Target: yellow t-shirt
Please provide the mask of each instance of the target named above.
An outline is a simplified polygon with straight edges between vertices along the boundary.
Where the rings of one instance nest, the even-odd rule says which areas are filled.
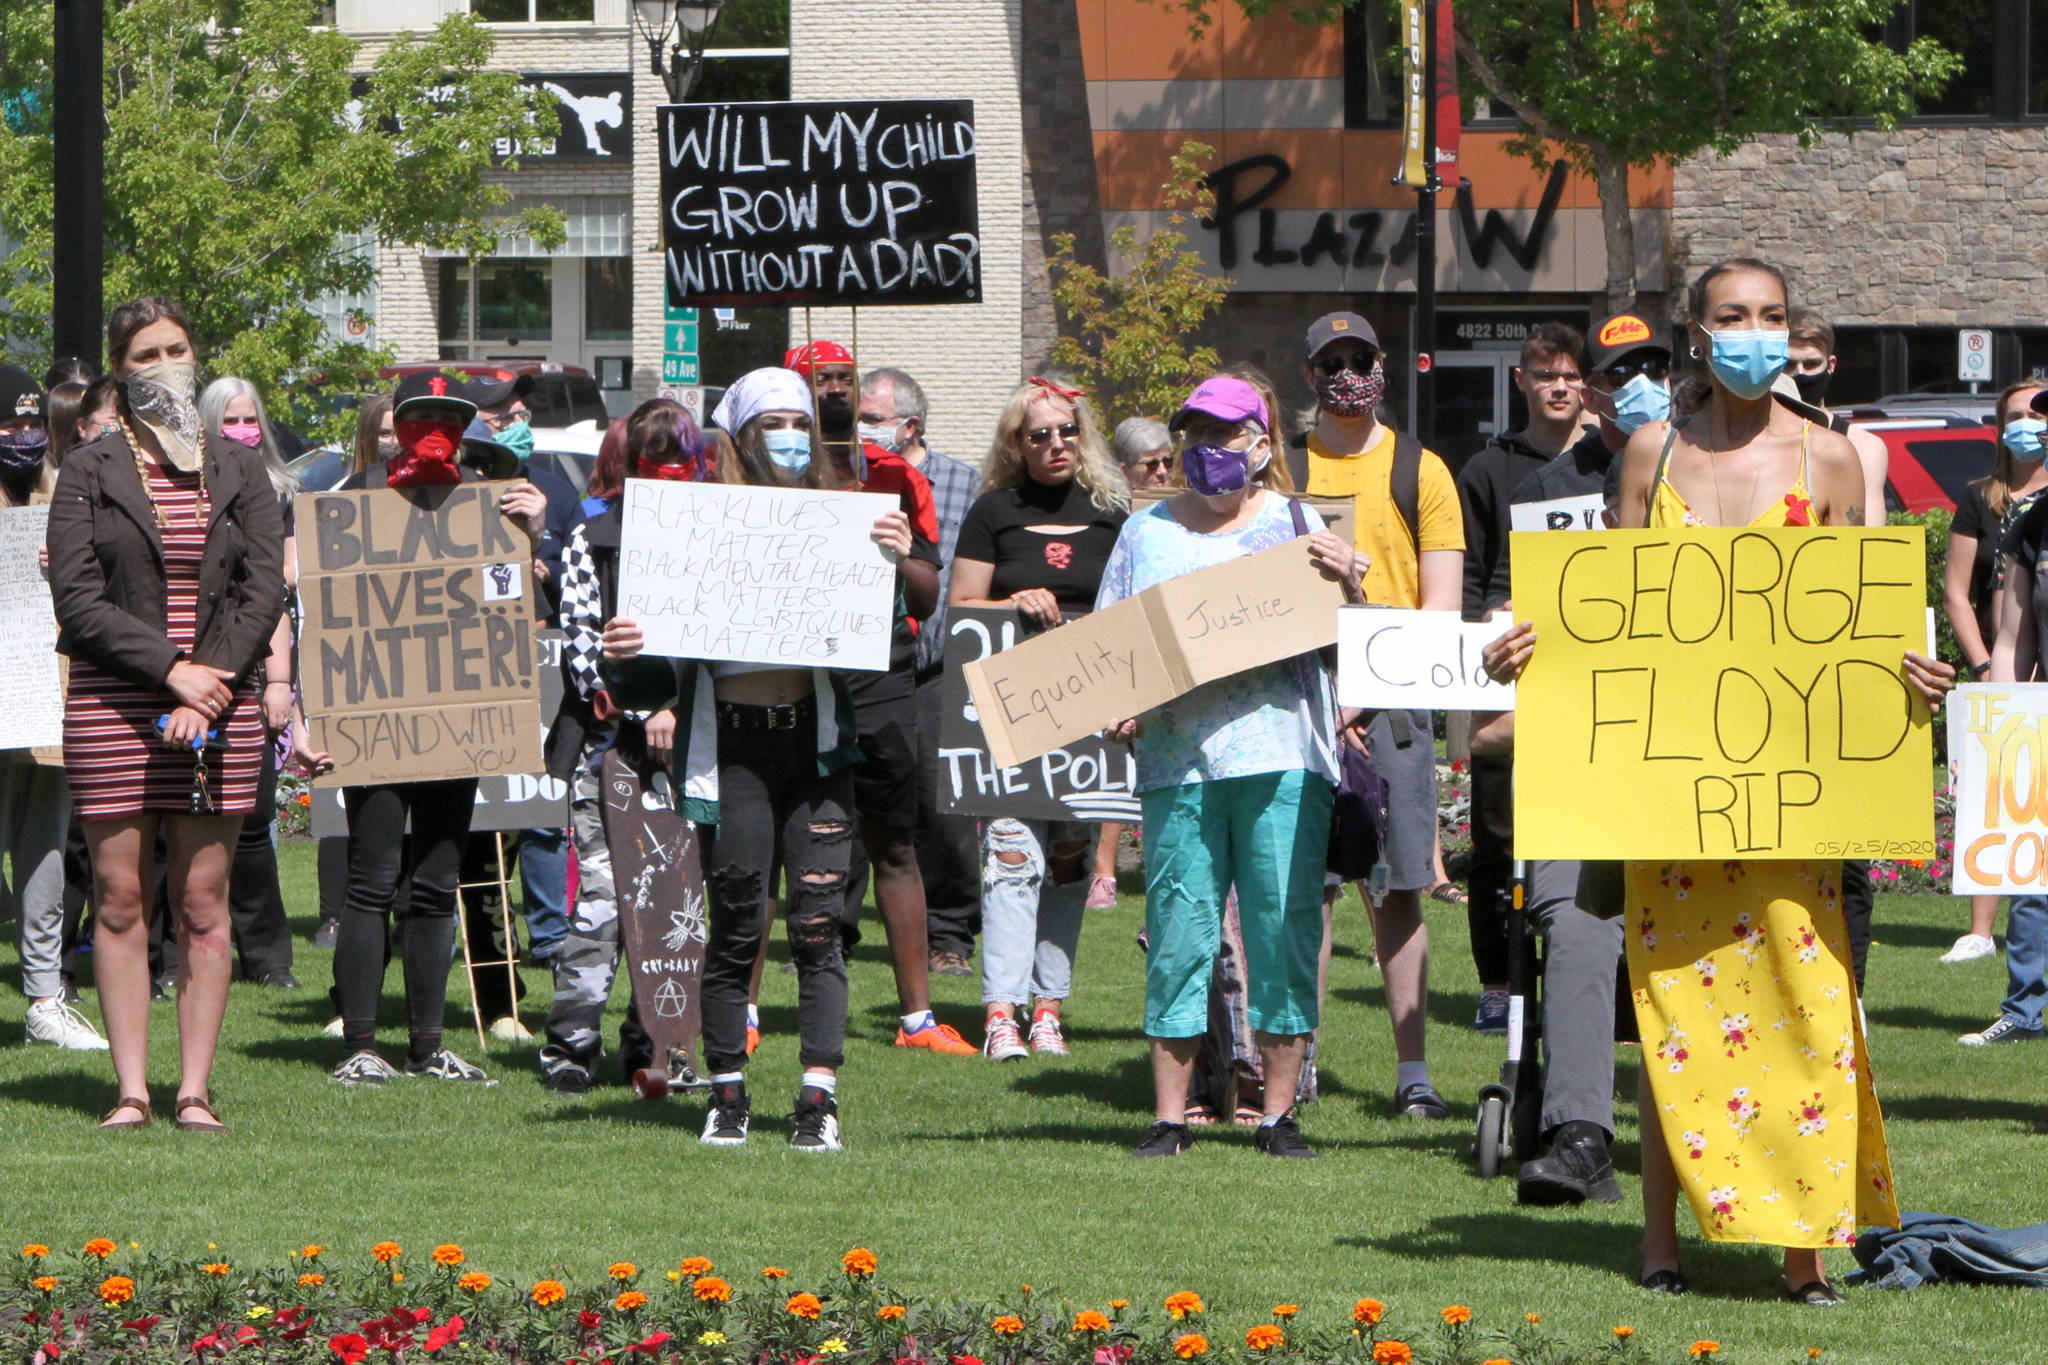
[[[1418,551],[1464,550],[1463,521],[1454,479],[1439,455],[1424,449],[1418,472],[1418,523],[1413,541],[1392,498],[1391,481],[1395,432],[1382,424],[1377,439],[1364,453],[1346,456],[1333,455],[1312,431],[1308,438],[1308,479],[1304,494],[1355,497],[1355,545],[1372,560],[1363,583],[1367,602],[1409,608],[1421,606]]]

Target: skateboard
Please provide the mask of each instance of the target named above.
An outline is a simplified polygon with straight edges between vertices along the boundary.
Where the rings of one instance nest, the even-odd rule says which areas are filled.
[[[654,1065],[635,1071],[632,1084],[639,1098],[656,1101],[674,1089],[705,1088],[695,1057],[700,1031],[700,991],[707,938],[706,898],[698,840],[693,823],[672,809],[666,795],[670,778],[666,772],[631,763],[614,748],[603,759],[603,822],[610,853],[622,939],[622,961],[642,1025],[654,1047]]]

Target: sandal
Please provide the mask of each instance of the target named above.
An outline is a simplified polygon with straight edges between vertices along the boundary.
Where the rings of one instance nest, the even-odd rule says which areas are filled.
[[[1213,1126],[1218,1122],[1215,1110],[1207,1102],[1195,1101],[1185,1105],[1183,1122],[1190,1127],[1202,1127]]]
[[[1681,1271],[1674,1268],[1664,1268],[1652,1272],[1639,1278],[1639,1286],[1653,1293],[1673,1295],[1686,1295],[1689,1291],[1689,1283]]]
[[[183,1131],[217,1134],[226,1133],[228,1129],[217,1113],[205,1098],[196,1096],[178,1097],[174,1107],[175,1123]],[[209,1117],[213,1122],[199,1122],[186,1119],[182,1115],[187,1109],[197,1109]]]
[[[1234,1114],[1234,1124],[1239,1127],[1256,1128],[1263,1122],[1264,1114],[1262,1106],[1240,1102]]]
[[[1427,894],[1430,899],[1453,904],[1468,904],[1467,894],[1453,882],[1446,880],[1432,885]]]
[[[153,1114],[147,1097],[121,1097],[115,1106],[104,1115],[98,1126],[103,1131],[146,1127],[153,1121]],[[125,1109],[135,1109],[141,1116],[137,1121],[117,1123],[111,1121]]]
[[[1815,1280],[1797,1287],[1788,1287],[1785,1294],[1792,1303],[1815,1307],[1832,1307],[1844,1303],[1844,1297],[1825,1281]]]

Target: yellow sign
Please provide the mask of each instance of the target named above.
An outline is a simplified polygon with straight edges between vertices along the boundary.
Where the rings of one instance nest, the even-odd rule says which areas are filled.
[[[1429,172],[1425,142],[1426,111],[1429,92],[1426,87],[1426,20],[1422,0],[1401,0],[1400,10],[1403,56],[1403,142],[1401,170],[1394,183],[1413,189],[1424,188],[1428,183]]]
[[[1958,688],[1947,701],[1949,754],[1955,794],[1954,857],[1952,887],[1956,894],[2040,894],[2048,885],[2048,710],[2048,683],[1974,685]]]
[[[1924,533],[1919,527],[1749,530],[1696,528],[1512,536],[1513,599],[1517,617],[1534,623],[1538,645],[1517,690],[1515,838],[1517,856],[1560,859],[1764,859],[1933,856],[1930,714],[1903,674],[1903,654],[1926,649]]]

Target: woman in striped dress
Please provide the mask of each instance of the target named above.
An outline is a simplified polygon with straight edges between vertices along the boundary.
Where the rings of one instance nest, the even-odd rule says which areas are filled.
[[[160,828],[169,851],[168,877],[180,939],[178,1007],[182,1070],[173,1117],[183,1129],[225,1131],[209,1100],[209,1078],[230,976],[227,886],[231,844],[253,802],[266,739],[259,702],[260,664],[284,604],[281,515],[260,454],[204,431],[195,407],[195,355],[189,322],[176,303],[154,296],[120,306],[108,321],[108,358],[119,387],[118,429],[68,453],[54,497],[47,543],[60,650],[72,659],[64,726],[66,773],[94,866],[95,968],[120,1092],[102,1127],[139,1127],[152,1119],[145,1072],[150,986],[147,958],[147,886],[153,896],[155,847]]]

